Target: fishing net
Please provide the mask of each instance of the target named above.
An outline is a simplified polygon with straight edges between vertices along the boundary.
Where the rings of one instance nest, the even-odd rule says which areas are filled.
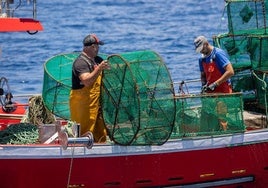
[[[159,55],[152,51],[138,51],[116,55],[112,55],[108,57],[109,62],[111,66],[111,70],[104,71],[103,82],[102,103],[104,119],[107,127],[110,138],[115,142],[122,145],[150,145],[154,144],[159,145],[163,144],[169,138],[173,128],[175,115],[175,110],[174,91],[170,75],[163,61]]]
[[[45,107],[42,97],[42,96],[37,95],[39,96],[33,96],[29,98],[29,107],[28,107],[26,115],[22,118],[21,123],[27,123],[35,125],[49,124],[57,122],[56,121],[56,119],[54,115]]]
[[[245,128],[243,120],[243,102],[241,93],[235,93],[231,94],[225,94],[187,95],[176,96],[176,104],[177,106],[175,126],[173,132],[171,136],[173,138],[180,138],[184,137],[220,135],[224,134],[240,132],[244,132]]]
[[[18,124],[13,124],[9,126],[4,130],[0,131],[0,144],[33,144],[38,143],[39,133],[38,135],[38,130],[37,126],[32,124],[26,123],[22,123]]]

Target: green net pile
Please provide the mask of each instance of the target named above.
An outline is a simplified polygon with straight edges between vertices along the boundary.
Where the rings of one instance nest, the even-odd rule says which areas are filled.
[[[214,45],[223,49],[229,54],[232,63],[235,70],[235,76],[233,76],[232,81],[234,91],[244,93],[243,99],[247,102],[254,103],[260,108],[267,110],[267,102],[266,98],[267,88],[266,86],[267,80],[266,76],[268,68],[268,40],[267,29],[268,7],[268,0],[226,0],[226,7],[228,19],[228,32],[213,37]]]
[[[38,143],[38,141],[39,135],[37,126],[32,124],[26,123],[21,123],[19,124],[14,124],[9,126],[4,130],[0,131],[0,144],[33,144]]]

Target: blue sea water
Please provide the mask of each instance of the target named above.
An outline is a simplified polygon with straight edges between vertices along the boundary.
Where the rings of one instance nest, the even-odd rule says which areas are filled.
[[[68,1],[56,0],[51,1],[37,1],[37,19],[41,21],[45,30],[32,36],[27,33],[1,33],[0,48],[1,48],[0,61],[0,75],[8,78],[13,94],[41,93],[44,73],[43,64],[50,58],[56,54],[77,51],[81,51],[83,38],[90,33],[96,33],[100,39],[104,41],[105,45],[100,47],[100,53],[113,54],[141,50],[153,50],[160,54],[165,62],[170,72],[173,81],[178,82],[183,80],[199,78],[199,72],[197,64],[197,59],[200,54],[195,53],[193,43],[194,38],[199,35],[204,35],[211,40],[212,36],[227,31],[227,20],[223,15],[225,3],[224,0],[188,0],[186,1],[178,0],[85,0],[81,1],[77,0]],[[16,13],[19,15],[19,8]]]

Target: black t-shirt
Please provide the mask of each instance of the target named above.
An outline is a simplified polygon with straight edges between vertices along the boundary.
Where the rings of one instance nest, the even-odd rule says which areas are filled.
[[[103,60],[101,57],[97,56],[95,57],[94,61],[82,53],[81,53],[74,62],[72,68],[72,89],[80,89],[84,87],[83,83],[80,81],[79,77],[82,73],[91,72],[94,70],[94,65],[96,65],[100,64]]]

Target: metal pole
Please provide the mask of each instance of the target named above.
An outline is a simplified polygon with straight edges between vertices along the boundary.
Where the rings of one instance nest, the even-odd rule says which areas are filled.
[[[37,11],[36,4],[36,0],[34,0],[33,3],[33,18],[36,19]]]

